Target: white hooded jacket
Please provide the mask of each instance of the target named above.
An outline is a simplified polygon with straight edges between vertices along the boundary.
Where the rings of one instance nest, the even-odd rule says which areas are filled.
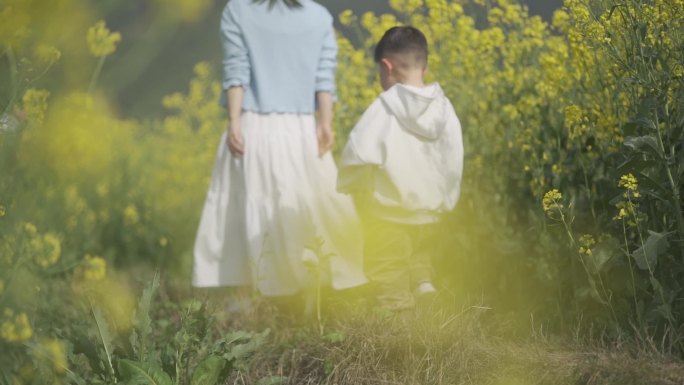
[[[459,197],[463,165],[463,144],[460,124],[452,105],[437,82],[423,87],[419,87],[397,84],[381,94],[368,108],[351,132],[340,163],[337,189],[341,192],[361,196],[370,214],[388,221],[411,224],[431,223],[438,220],[440,214],[453,209]]]

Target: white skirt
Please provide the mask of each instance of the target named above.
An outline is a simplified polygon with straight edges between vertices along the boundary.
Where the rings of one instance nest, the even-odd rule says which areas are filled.
[[[362,266],[362,241],[359,224],[351,199],[336,192],[337,170],[330,152],[318,158],[314,116],[309,114],[263,114],[244,112],[241,119],[245,150],[243,158],[232,157],[226,143],[226,133],[221,139],[209,189],[200,221],[194,249],[193,285],[197,287],[241,286],[252,285],[264,296],[290,295],[318,284],[327,284],[338,290],[365,284]]]

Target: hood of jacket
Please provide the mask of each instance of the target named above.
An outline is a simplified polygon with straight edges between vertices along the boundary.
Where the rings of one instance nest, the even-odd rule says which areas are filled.
[[[423,87],[418,87],[401,84],[396,84],[380,95],[381,100],[392,112],[404,130],[424,140],[437,140],[445,130],[448,116],[447,112],[448,102],[439,84],[434,83]]]

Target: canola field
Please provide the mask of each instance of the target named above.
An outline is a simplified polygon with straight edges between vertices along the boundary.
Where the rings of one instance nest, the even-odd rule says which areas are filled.
[[[585,334],[602,341],[628,340],[642,346],[657,340],[657,351],[681,357],[684,320],[684,195],[684,0],[567,0],[548,23],[512,0],[390,0],[392,14],[342,12],[339,17],[338,94],[334,119],[338,152],[357,118],[381,90],[371,54],[373,46],[388,27],[410,23],[425,32],[430,46],[428,81],[439,81],[454,105],[463,125],[466,153],[462,199],[448,222],[445,246],[435,258],[440,286],[458,302],[479,304],[527,325],[531,315],[554,335]],[[192,244],[219,138],[226,126],[225,109],[217,103],[221,92],[219,63],[198,62],[186,89],[163,98],[164,118],[132,119],[122,116],[99,82],[124,36],[109,27],[84,0],[7,0],[0,4],[0,216],[0,384],[215,383],[227,375],[227,362],[236,364],[268,337],[268,332],[238,332],[228,335],[209,332],[206,304],[189,294],[177,297],[156,293],[165,279],[189,286]],[[187,16],[209,3],[173,0]],[[269,377],[260,383],[287,383],[283,377]]]

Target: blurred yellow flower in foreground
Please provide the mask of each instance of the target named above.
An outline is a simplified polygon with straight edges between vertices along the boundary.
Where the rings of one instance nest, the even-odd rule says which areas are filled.
[[[28,340],[32,337],[33,333],[28,317],[25,313],[15,314],[13,310],[6,308],[3,313],[2,320],[0,324],[0,338],[4,339],[5,341],[14,343],[17,342],[23,342]]]
[[[59,340],[53,339],[43,339],[34,351],[33,353],[35,358],[39,361],[45,362],[47,366],[51,366],[54,372],[60,374],[65,372],[68,364],[63,344]]]
[[[87,275],[84,280],[74,280],[72,287],[75,297],[81,300],[86,307],[99,309],[104,313],[107,324],[111,327],[111,330],[118,333],[130,330],[132,319],[136,306],[136,298],[128,280],[114,270],[104,277],[106,262],[100,257],[90,257],[90,263],[98,262],[98,268],[104,269],[98,272],[100,275],[99,280],[88,280]]]
[[[35,238],[30,242],[36,263],[41,267],[46,268],[55,264],[59,260],[61,253],[61,242],[57,235],[53,233],[47,233],[39,238]]]
[[[24,231],[30,236],[35,236],[38,234],[37,229],[35,225],[31,223],[25,223],[23,226]]]
[[[111,32],[106,26],[104,21],[100,20],[87,31],[87,41],[90,52],[96,57],[105,57],[110,55],[115,52],[117,43],[121,40],[121,36],[119,32]]]
[[[106,276],[107,272],[107,264],[103,257],[96,256],[86,255],[85,260],[81,268],[82,277],[87,281],[99,281],[103,280]]]
[[[6,210],[5,206],[1,205],[0,206],[0,218],[4,217],[6,214]]]
[[[50,66],[55,63],[59,60],[61,56],[61,52],[55,47],[50,45],[44,44],[39,44],[34,47],[34,56],[41,65],[46,66]]]

